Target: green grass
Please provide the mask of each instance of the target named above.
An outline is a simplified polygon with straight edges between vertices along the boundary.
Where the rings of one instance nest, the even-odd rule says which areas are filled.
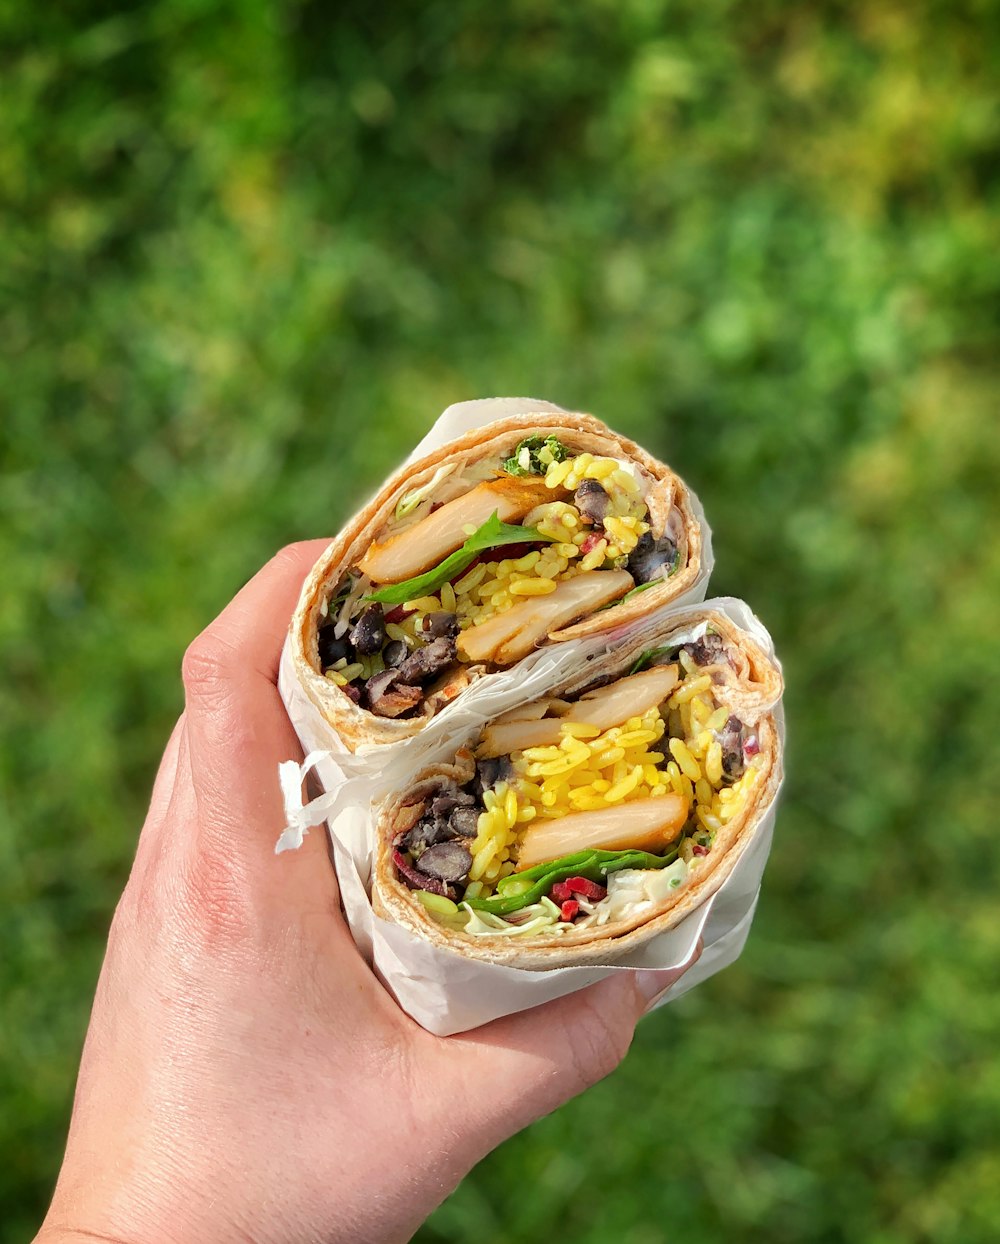
[[[740,963],[645,1025],[616,1076],[493,1154],[422,1230],[421,1242],[477,1240],[809,1244],[985,1244],[1000,1237],[1000,1096],[995,733],[1000,711],[997,359],[997,5],[985,2],[737,4],[708,0],[386,6],[168,0],[128,9],[85,0],[69,6],[0,6],[5,65],[0,112],[0,568],[0,946],[0,1242],[24,1240],[41,1217],[58,1164],[78,1054],[110,913],[125,876],[157,758],[179,704],[182,648],[277,545],[334,530],[449,402],[472,396],[523,392],[593,411],[665,456],[703,497],[716,535],[715,592],[745,595],[773,631],[788,674],[789,778],[756,926]]]

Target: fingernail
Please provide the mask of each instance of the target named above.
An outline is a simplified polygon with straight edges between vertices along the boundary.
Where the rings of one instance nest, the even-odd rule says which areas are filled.
[[[672,970],[638,970],[635,974],[635,985],[641,996],[647,1000],[644,1013],[648,1013],[660,1000],[678,978],[677,972]]]
[[[635,974],[635,984],[638,991],[647,1001],[644,1014],[648,1014],[657,1004],[668,990],[681,978],[686,970],[699,959],[704,948],[703,940],[699,937],[691,956],[681,968],[654,970],[649,969],[637,970]]]

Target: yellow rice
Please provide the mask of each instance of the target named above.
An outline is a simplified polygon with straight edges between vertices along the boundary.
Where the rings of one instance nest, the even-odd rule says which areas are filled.
[[[522,827],[538,818],[554,819],[573,811],[588,811],[676,792],[689,803],[690,815],[685,834],[708,834],[710,839],[745,808],[748,792],[760,774],[763,757],[752,758],[738,781],[726,785],[721,745],[711,732],[723,728],[730,710],[713,702],[710,679],[696,665],[667,703],[602,731],[580,723],[563,723],[558,744],[527,748],[511,755],[515,778],[484,793],[485,810],[480,816],[472,845],[471,898],[492,893],[498,880],[514,870]],[[696,858],[693,839],[684,837],[681,854],[689,863]],[[687,736],[671,735],[670,725],[683,717],[687,723]],[[671,707],[685,688],[691,692]]]
[[[550,462],[545,478],[546,487],[553,489],[563,486],[574,490],[585,477],[600,481],[611,499],[601,539],[586,555],[580,550],[592,529],[572,502],[556,500],[538,505],[523,518],[524,525],[535,528],[552,543],[522,556],[478,563],[453,584],[446,584],[436,593],[405,602],[410,616],[386,631],[393,638],[413,643],[422,632],[425,615],[441,611],[455,613],[461,630],[508,610],[521,599],[551,594],[558,584],[580,573],[613,566],[617,559],[626,558],[649,528],[639,481],[614,459],[596,457],[586,453],[560,463]]]

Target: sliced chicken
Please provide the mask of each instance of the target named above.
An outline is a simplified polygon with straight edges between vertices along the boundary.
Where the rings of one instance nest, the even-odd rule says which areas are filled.
[[[495,724],[516,721],[535,721],[545,716],[553,702],[550,698],[544,698],[515,707],[496,719]]]
[[[687,801],[680,795],[669,793],[663,796],[608,806],[607,810],[574,812],[559,818],[536,820],[528,825],[521,842],[517,866],[519,871],[577,852],[590,849],[613,851],[635,849],[658,853],[677,837],[689,816]]]
[[[678,682],[678,666],[673,664],[653,668],[624,678],[583,695],[563,716],[529,720],[525,708],[519,707],[500,717],[486,727],[476,754],[483,759],[509,754],[515,750],[559,743],[563,724],[574,723],[591,725],[602,731],[644,713],[666,701]],[[545,710],[552,701],[540,701]]]
[[[430,714],[438,712],[451,702],[470,685],[472,680],[464,667],[456,666],[427,688],[425,699],[425,710]]]
[[[517,605],[462,632],[456,641],[460,654],[470,661],[489,661],[501,665],[511,664],[525,656],[551,632],[564,626],[621,596],[633,587],[633,580],[626,571],[594,571],[580,574],[559,583],[554,591],[544,596],[527,598]]]
[[[501,521],[511,523],[517,521],[542,502],[557,500],[563,493],[546,488],[543,480],[504,477],[478,485],[383,543],[373,545],[357,565],[375,584],[386,585],[401,582],[433,567],[463,544],[468,537],[464,529],[468,524],[478,528],[497,512]]]

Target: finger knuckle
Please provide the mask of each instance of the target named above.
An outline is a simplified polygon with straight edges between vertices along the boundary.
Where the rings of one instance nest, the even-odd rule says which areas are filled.
[[[188,647],[182,661],[182,679],[187,696],[201,699],[215,699],[225,694],[236,660],[236,654],[226,641],[211,631],[202,632]]]
[[[186,924],[209,945],[231,947],[245,942],[250,924],[250,889],[242,869],[233,857],[205,847],[197,847],[182,872],[179,898]]]
[[[289,571],[293,570],[301,574],[304,557],[309,547],[310,541],[300,541],[290,543],[282,547],[273,557],[270,564],[276,571]]]

